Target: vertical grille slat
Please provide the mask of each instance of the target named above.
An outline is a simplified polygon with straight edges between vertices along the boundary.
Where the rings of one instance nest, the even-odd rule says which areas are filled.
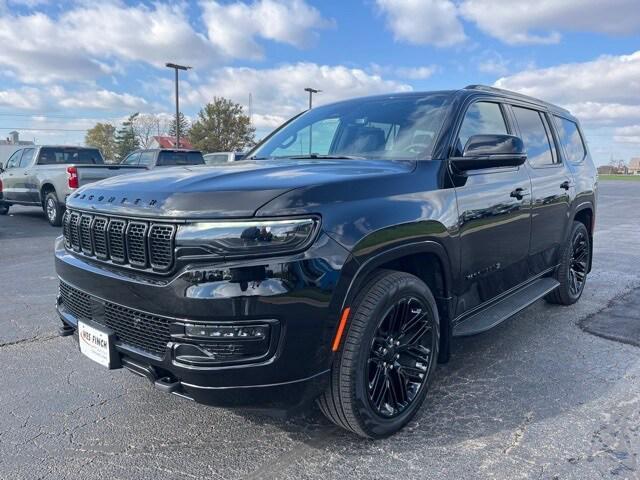
[[[72,212],[70,216],[69,224],[70,234],[70,242],[72,247],[76,252],[81,250],[80,244],[79,225],[80,218],[80,214],[76,212]]]
[[[93,237],[94,241],[94,249],[95,255],[98,259],[107,260],[109,257],[108,253],[107,238],[107,230],[108,220],[103,217],[95,217],[94,222],[92,228]]]
[[[112,262],[127,267],[138,269],[152,270],[159,273],[166,273],[174,266],[176,225],[159,223],[142,220],[129,220],[117,217],[94,215],[71,210],[66,210],[63,219],[63,232],[65,247],[88,257],[93,257],[99,260]]]
[[[126,236],[127,256],[131,265],[143,268],[147,266],[147,248],[146,235],[148,227],[146,223],[134,221],[130,221],[127,227]]]
[[[83,214],[80,218],[80,224],[79,228],[81,251],[87,255],[93,255],[93,246],[91,230],[91,226],[93,218],[91,215]]]
[[[114,262],[121,263],[125,263],[126,259],[125,235],[126,221],[119,219],[111,219],[108,226],[108,237],[110,257]]]
[[[176,227],[172,225],[163,225],[155,224],[151,226],[149,234],[149,258],[151,266],[155,269],[160,270],[167,270],[172,266],[173,260],[173,245]]]

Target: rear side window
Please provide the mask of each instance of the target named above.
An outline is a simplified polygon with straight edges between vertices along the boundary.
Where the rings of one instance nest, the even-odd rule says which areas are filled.
[[[553,165],[557,163],[557,158],[552,147],[553,142],[546,121],[541,113],[535,110],[514,106],[513,111],[517,121],[527,153],[528,161],[532,167],[536,167]]]
[[[468,109],[463,120],[458,137],[457,147],[458,155],[462,154],[464,147],[471,136],[485,134],[508,134],[506,123],[501,109],[499,104],[490,102],[475,102]]]
[[[561,117],[554,116],[554,120],[558,137],[568,161],[574,163],[578,163],[583,161],[587,153],[583,138],[576,123]]]
[[[38,162],[38,164],[43,165],[68,164],[102,164],[104,163],[100,152],[96,149],[88,149],[61,147],[43,147],[40,151]]]
[[[141,165],[148,166],[152,164],[155,156],[155,152],[153,151],[145,151],[140,154],[140,156],[138,164]]]
[[[169,166],[192,165],[201,165],[205,164],[202,154],[199,152],[167,151],[161,151],[158,157],[157,166]]]
[[[31,148],[29,148],[24,150],[20,161],[19,166],[22,168],[24,168],[30,165],[31,165],[35,153],[35,149]]]

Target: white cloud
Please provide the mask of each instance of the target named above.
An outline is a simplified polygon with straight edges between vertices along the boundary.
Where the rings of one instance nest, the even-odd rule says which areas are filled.
[[[422,80],[430,78],[432,75],[438,71],[438,67],[434,65],[429,66],[415,67],[399,67],[395,69],[396,75],[400,78],[404,78],[414,80]]]
[[[614,141],[621,143],[625,143],[640,144],[640,125],[632,125],[630,126],[622,127],[615,129],[614,134]]]
[[[613,56],[602,56],[592,61],[559,65],[547,68],[526,70],[511,76],[501,78],[495,82],[495,86],[516,91],[563,105],[586,122],[624,125],[637,119],[640,114],[640,50],[629,55]]]
[[[323,18],[319,11],[302,0],[256,0],[251,4],[237,2],[229,4],[222,4],[216,1],[202,1],[203,20],[207,28],[210,41],[229,57],[262,58],[262,49],[254,38],[258,37],[305,48],[317,35],[315,30],[332,26],[332,22]]]
[[[44,104],[42,93],[39,89],[30,87],[24,87],[19,89],[0,90],[0,106],[18,109],[24,109],[31,110],[39,108]]]
[[[314,106],[347,98],[388,92],[412,90],[410,86],[401,82],[386,80],[378,75],[369,74],[360,69],[349,68],[339,65],[335,66],[319,65],[312,63],[299,63],[266,69],[244,68],[224,68],[214,72],[210,82],[186,93],[188,104],[199,106],[211,101],[214,96],[222,96],[247,106],[250,92],[253,99],[253,121],[257,128],[272,128],[306,108],[308,98],[304,88],[309,86],[323,90],[314,97]]]
[[[636,33],[640,27],[640,11],[638,0],[510,0],[464,0],[459,7],[463,17],[476,23],[479,28],[488,34],[510,44],[549,44],[558,43],[561,38],[560,31],[565,30],[593,32],[618,35]]]
[[[145,108],[148,104],[146,100],[140,97],[125,93],[118,93],[111,91],[102,89],[93,91],[74,92],[66,94],[59,100],[58,104],[62,107],[68,108],[91,109],[105,109],[120,110],[124,109],[137,110]]]
[[[463,28],[458,16],[457,6],[450,0],[376,0],[377,5],[386,18],[388,27],[393,33],[396,40],[418,45],[433,45],[441,47],[451,46],[462,42],[466,39]]]

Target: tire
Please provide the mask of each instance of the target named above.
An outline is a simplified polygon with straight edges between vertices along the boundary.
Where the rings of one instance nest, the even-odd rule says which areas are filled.
[[[579,300],[583,292],[587,277],[587,272],[590,262],[591,252],[590,237],[584,224],[580,222],[574,221],[572,227],[571,233],[561,253],[560,260],[560,264],[557,270],[555,277],[560,283],[559,287],[550,293],[545,298],[549,303],[563,305],[569,305],[573,304]]]
[[[64,211],[64,207],[59,203],[56,195],[54,191],[51,191],[46,194],[43,207],[47,219],[51,225],[56,227],[61,226]]]
[[[330,385],[317,401],[321,411],[332,422],[365,438],[384,438],[396,433],[410,421],[419,409],[425,398],[437,363],[439,340],[439,318],[435,300],[428,286],[418,278],[407,273],[381,270],[374,274],[357,296],[351,308],[347,321],[347,325],[332,367]],[[406,330],[392,328],[392,319],[399,319],[394,325],[402,325]],[[413,337],[420,338],[414,346],[406,347]],[[395,339],[384,336],[403,331]],[[396,312],[408,312],[403,316],[393,317]],[[394,402],[398,398],[404,398],[404,402]]]
[[[11,205],[0,203],[0,215],[7,215],[9,211]]]

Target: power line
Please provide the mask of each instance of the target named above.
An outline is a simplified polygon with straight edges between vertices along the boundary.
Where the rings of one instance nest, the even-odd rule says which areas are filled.
[[[36,131],[50,131],[73,132],[87,132],[89,129],[75,129],[53,128],[39,128],[17,127],[0,127],[0,130],[13,130]]]

